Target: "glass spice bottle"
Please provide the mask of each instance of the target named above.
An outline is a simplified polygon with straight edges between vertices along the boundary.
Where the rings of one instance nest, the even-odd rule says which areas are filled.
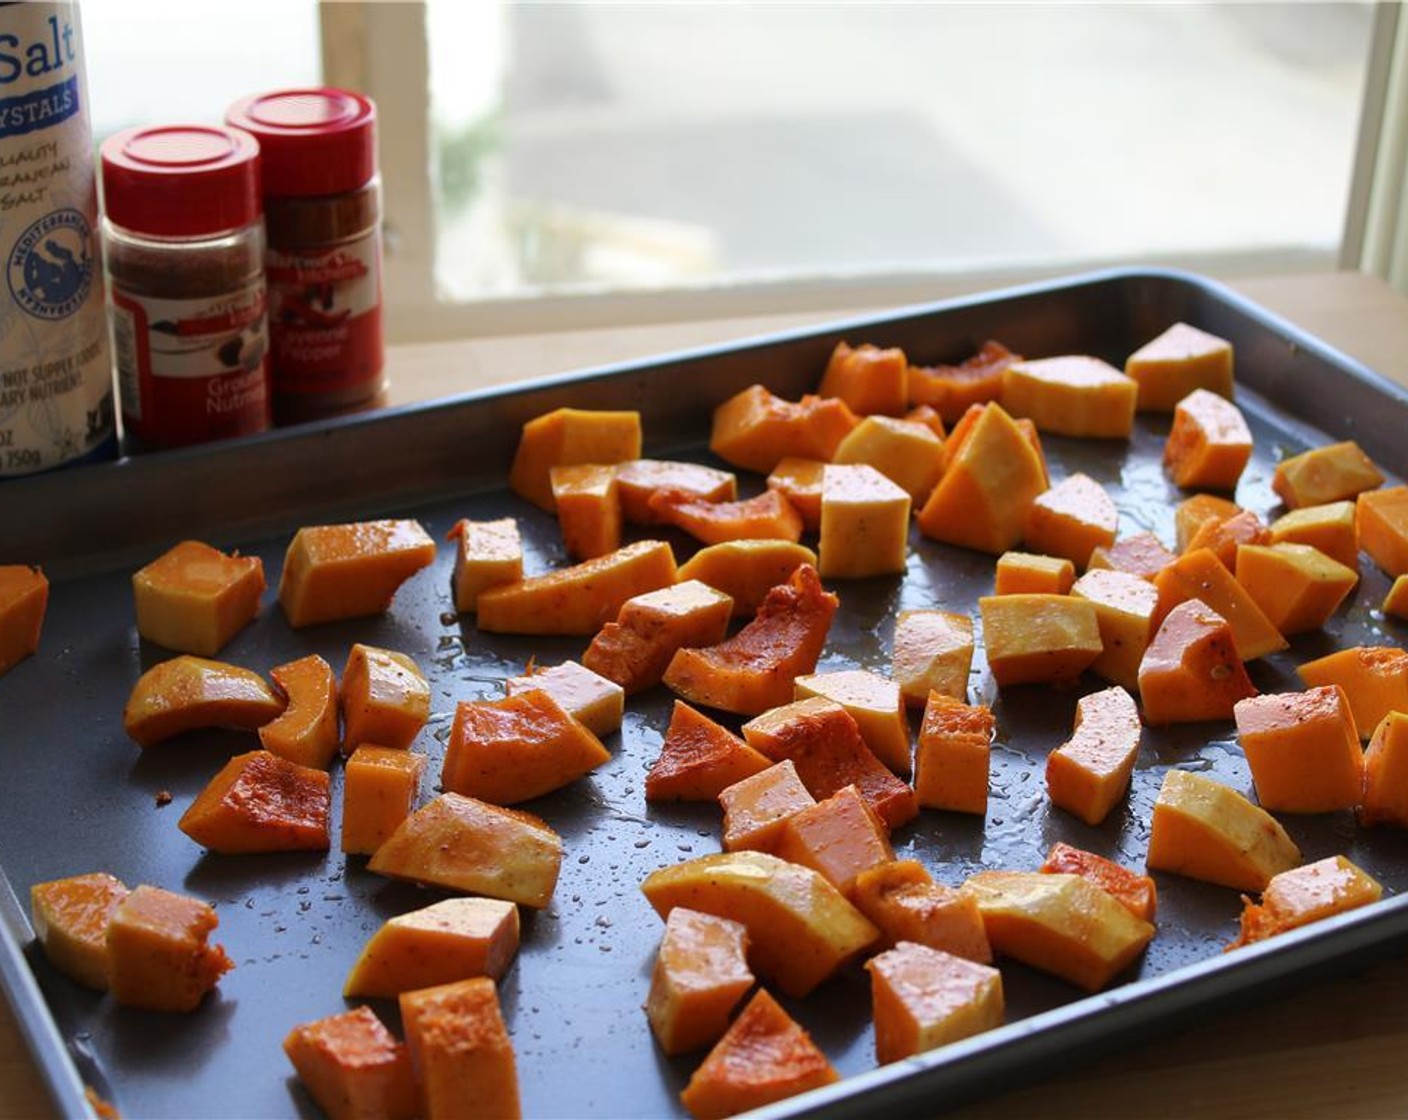
[[[217,126],[171,125],[131,129],[109,137],[100,148],[105,210],[103,226],[110,283],[112,328],[122,414],[128,439],[135,447],[169,447],[256,433],[269,427],[268,348],[258,145],[249,135]]]
[[[248,97],[229,107],[226,123],[251,133],[260,141],[268,243],[266,266],[270,297],[271,373],[275,422],[287,423],[327,416],[373,402],[385,388],[382,324],[380,182],[377,169],[375,105],[369,99],[347,90],[320,88],[277,91]]]

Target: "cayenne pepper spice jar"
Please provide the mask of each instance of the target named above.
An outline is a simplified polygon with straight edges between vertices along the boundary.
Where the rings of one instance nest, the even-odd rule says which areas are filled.
[[[256,433],[269,427],[268,348],[258,145],[249,135],[217,126],[173,125],[131,129],[111,136],[101,146],[105,210],[104,229],[111,293],[113,338],[123,419],[127,433],[144,446],[167,447]]]
[[[228,109],[226,123],[252,133],[260,142],[268,244],[266,263],[270,297],[271,367],[275,420],[281,423],[317,418],[361,405],[375,398],[385,387],[382,326],[380,181],[377,172],[375,104],[350,91],[322,88],[277,91],[245,98]]]

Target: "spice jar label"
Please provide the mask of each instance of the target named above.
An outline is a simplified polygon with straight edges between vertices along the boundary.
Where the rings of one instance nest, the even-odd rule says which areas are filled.
[[[113,334],[124,421],[141,440],[169,446],[249,434],[266,428],[269,403],[266,365],[268,346],[265,290],[262,281],[227,296],[186,299],[151,297],[113,289]]]
[[[292,249],[269,247],[265,256],[270,295],[270,327],[273,349],[273,388],[275,393],[325,393],[359,386],[380,377],[382,361],[379,238],[374,231],[332,247]]]

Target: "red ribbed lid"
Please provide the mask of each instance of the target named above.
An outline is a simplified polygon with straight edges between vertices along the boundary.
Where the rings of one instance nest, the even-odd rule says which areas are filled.
[[[109,136],[100,149],[106,214],[114,224],[134,232],[175,237],[216,234],[250,224],[261,215],[259,146],[252,137],[226,127],[201,125],[170,125],[134,128]]]
[[[245,98],[232,105],[226,115],[226,124],[248,131],[259,140],[262,156],[264,189],[269,196],[317,196],[339,194],[360,188],[376,175],[375,104],[355,92],[332,88],[281,90]]]

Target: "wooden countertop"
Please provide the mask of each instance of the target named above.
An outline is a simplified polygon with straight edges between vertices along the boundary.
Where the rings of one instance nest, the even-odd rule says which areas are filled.
[[[1401,1067],[1408,1042],[1408,955],[1333,981],[1308,983],[1303,991],[1254,1008],[1211,1019],[1205,1025],[1084,1065],[1072,1073],[963,1108],[953,1114],[966,1120],[1040,1116],[1046,1120],[1198,1116],[1208,1118],[1274,1117],[1286,1120],[1334,1115],[1349,1118],[1408,1116],[1408,1080]],[[470,340],[399,347],[391,351],[389,404],[426,400],[479,387],[821,322],[863,307],[821,312]],[[1245,279],[1229,286],[1408,387],[1408,300],[1374,278],[1348,273]],[[0,1118],[47,1118],[55,1115],[7,1005],[0,999]]]

